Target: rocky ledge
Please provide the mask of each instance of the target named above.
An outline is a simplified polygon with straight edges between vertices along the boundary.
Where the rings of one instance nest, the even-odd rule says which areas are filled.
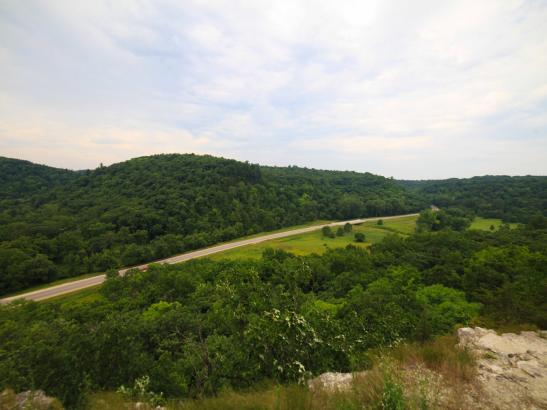
[[[500,409],[547,409],[547,331],[533,332],[529,331],[518,334],[508,333],[499,335],[494,331],[477,327],[475,328],[459,328],[458,333],[459,345],[472,351],[477,358],[478,366],[478,379],[485,394],[494,407]]]

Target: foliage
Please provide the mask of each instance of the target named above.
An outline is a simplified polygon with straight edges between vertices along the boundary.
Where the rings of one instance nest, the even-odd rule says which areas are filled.
[[[331,249],[320,255],[297,256],[278,250],[266,251],[260,260],[197,260],[178,265],[152,265],[148,272],[132,271],[123,277],[111,275],[100,290],[101,296],[80,304],[72,299],[43,303],[20,302],[0,307],[0,389],[10,387],[18,391],[41,388],[71,408],[81,403],[88,391],[115,389],[122,385],[130,385],[145,374],[150,376],[148,391],[163,392],[166,397],[193,397],[216,394],[227,389],[246,389],[262,381],[295,382],[325,371],[348,371],[370,366],[369,351],[382,346],[399,346],[401,340],[418,341],[449,332],[457,325],[480,319],[498,327],[523,322],[543,328],[547,325],[545,293],[547,284],[546,231],[532,224],[509,230],[459,232],[451,230],[413,234],[407,237],[390,236],[367,249],[350,246],[344,249]],[[455,355],[444,345],[428,345],[427,341],[415,356],[433,367],[451,363],[446,374],[467,372],[464,357]]]
[[[481,305],[477,303],[470,303],[465,300],[465,292],[446,287],[440,284],[436,284],[422,288],[415,293],[418,301],[422,305],[425,314],[423,318],[425,324],[433,335],[441,335],[451,331],[454,324],[459,324],[468,323],[470,319],[477,316]]]
[[[398,181],[402,186],[407,188],[412,192],[418,195],[430,204],[434,204],[443,209],[453,207],[463,209],[468,213],[477,215],[487,218],[498,218],[508,222],[527,222],[537,214],[545,216],[547,209],[547,177],[543,176],[484,176],[465,179],[456,179],[420,181]]]
[[[335,236],[330,226],[324,226],[322,229],[322,234],[324,237],[333,238]]]
[[[0,264],[4,267],[0,275],[0,295],[34,285],[89,272],[95,272],[142,263],[239,237],[320,219],[350,218],[407,213],[421,208],[421,202],[392,180],[366,173],[322,171],[295,167],[273,168],[208,156],[172,154],[138,158],[111,166],[82,171],[61,170],[7,158],[0,158]]]
[[[417,228],[418,232],[435,231],[446,229],[451,229],[459,231],[462,231],[468,228],[473,220],[473,215],[469,215],[457,208],[448,208],[450,209],[435,211],[429,209],[422,211],[417,221]]]
[[[365,242],[365,234],[358,232],[359,233],[355,233],[355,241],[361,243]]]
[[[155,407],[164,405],[166,401],[162,393],[157,393],[150,391],[149,387],[150,383],[150,379],[149,376],[142,376],[144,377],[137,378],[134,382],[133,387],[120,386],[117,391],[122,395],[131,400],[137,402],[144,402],[149,404]]]

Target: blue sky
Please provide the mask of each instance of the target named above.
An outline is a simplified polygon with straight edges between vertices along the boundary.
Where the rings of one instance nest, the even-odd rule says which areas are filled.
[[[494,174],[547,174],[547,2],[543,1],[293,1],[68,1],[0,0],[0,155],[74,169],[91,168],[153,153],[184,152],[205,153],[270,165],[296,165],[319,168],[367,171],[398,178],[439,178]]]

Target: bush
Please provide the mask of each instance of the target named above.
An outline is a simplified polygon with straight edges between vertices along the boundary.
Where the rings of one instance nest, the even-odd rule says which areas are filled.
[[[332,230],[330,226],[324,226],[322,229],[322,233],[324,237],[330,237],[330,238],[334,237],[334,232],[333,234]]]
[[[355,242],[357,242],[361,243],[365,242],[365,234],[361,233],[355,233],[354,239],[355,237]]]

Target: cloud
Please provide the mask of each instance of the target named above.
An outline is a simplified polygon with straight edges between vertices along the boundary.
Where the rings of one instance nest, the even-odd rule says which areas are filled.
[[[0,7],[0,147],[2,154],[72,167],[89,167],[162,151],[203,152],[268,164],[295,164],[322,168],[353,169],[410,178],[465,176],[488,173],[523,174],[547,174],[547,4],[534,1],[389,2],[375,1],[194,1],[54,2],[32,1],[3,3]]]

